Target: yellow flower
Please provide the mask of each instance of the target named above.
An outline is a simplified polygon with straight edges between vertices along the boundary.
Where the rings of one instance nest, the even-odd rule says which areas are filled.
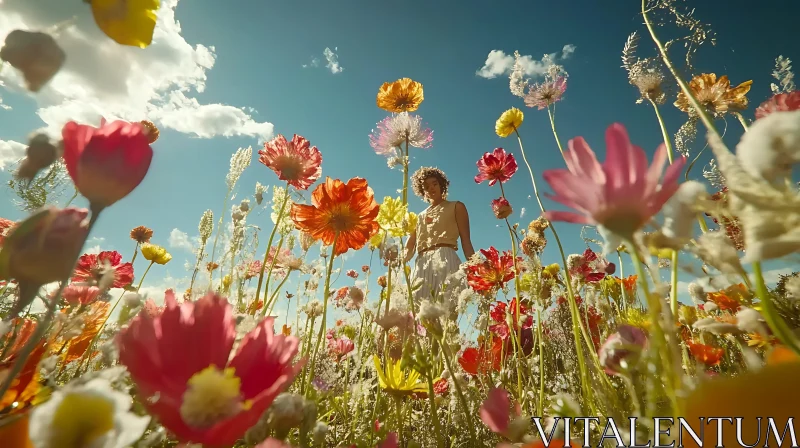
[[[105,34],[116,42],[122,45],[145,48],[151,44],[157,17],[156,12],[159,8],[160,0],[89,0],[94,18],[97,25]]]
[[[423,383],[418,381],[421,377],[420,373],[410,368],[405,374],[401,369],[401,361],[389,361],[391,365],[385,370],[382,367],[378,356],[373,354],[373,360],[378,374],[379,384],[381,388],[388,393],[396,397],[400,397],[410,395],[416,393],[427,393],[427,386]]]
[[[380,88],[376,98],[376,103],[378,107],[389,112],[398,113],[416,111],[424,99],[424,93],[422,84],[407,78],[403,78],[390,83],[384,83]]]
[[[524,115],[522,111],[516,108],[511,108],[503,113],[496,122],[495,128],[497,135],[504,138],[507,137],[517,129],[523,123]]]
[[[172,258],[171,254],[168,253],[165,248],[154,244],[149,243],[141,244],[141,251],[144,258],[149,261],[159,264],[164,265],[169,262]]]
[[[544,268],[544,272],[548,275],[553,277],[560,272],[561,268],[561,267],[558,263],[554,263],[549,265]]]
[[[718,79],[715,73],[697,75],[689,82],[689,87],[693,95],[709,114],[719,117],[728,112],[745,110],[749,101],[746,96],[752,86],[752,80],[745,81],[732,89],[727,75],[723,75]],[[680,110],[687,113],[694,113],[687,96],[681,91],[674,104]]]
[[[383,202],[380,206],[377,218],[378,223],[383,230],[390,231],[393,235],[400,226],[407,211],[407,206],[403,205],[400,198],[395,199],[386,195]]]
[[[403,222],[403,236],[410,234],[414,231],[418,223],[418,215],[412,212],[408,212]]]
[[[369,248],[370,250],[374,250],[381,247],[382,244],[384,240],[385,236],[384,232],[378,232],[377,234],[372,237],[369,241]]]
[[[227,290],[230,286],[232,283],[232,279],[231,275],[225,275],[222,279],[222,283],[223,287]]]

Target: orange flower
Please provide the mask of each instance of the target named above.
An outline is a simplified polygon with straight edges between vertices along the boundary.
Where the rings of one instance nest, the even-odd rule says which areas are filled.
[[[380,230],[376,219],[380,208],[375,200],[373,191],[368,185],[366,180],[358,177],[350,179],[346,184],[340,180],[334,180],[328,177],[324,183],[317,186],[312,194],[312,205],[292,204],[290,215],[296,226],[316,239],[322,240],[325,245],[332,245],[335,240],[334,256],[342,254],[350,249],[359,250]]]
[[[711,346],[699,343],[687,342],[688,347],[693,357],[698,361],[709,366],[713,366],[719,364],[724,354],[724,350],[720,348],[716,348]]]
[[[92,341],[101,329],[106,319],[110,306],[108,302],[97,301],[93,303],[85,317],[85,323],[81,334],[73,338],[66,342],[68,348],[64,351],[63,358],[63,364],[66,365],[84,356]],[[96,353],[89,353],[88,356],[90,360]]]
[[[26,413],[20,416],[13,416],[3,421],[0,421],[0,440],[4,441],[4,446],[11,448],[34,448],[29,438],[29,414]]]
[[[800,362],[800,357],[794,352],[790,349],[782,345],[776,345],[768,354],[766,360],[766,365],[773,365],[781,363],[796,362]]]
[[[287,326],[285,323],[282,327],[282,329],[281,333],[285,336],[291,336],[291,326]]]
[[[631,275],[624,279],[616,277],[613,277],[617,284],[623,287],[625,290],[630,292],[635,290],[638,277],[637,275]]]
[[[138,226],[130,231],[130,238],[136,241],[140,244],[148,243],[153,235],[153,230],[145,226]]]
[[[379,90],[376,100],[377,106],[382,109],[392,113],[411,112],[416,111],[424,99],[423,87],[421,83],[414,81],[409,78],[403,78],[391,83],[384,83]]]
[[[706,111],[718,117],[728,112],[738,111],[746,109],[748,102],[746,95],[752,86],[752,80],[745,81],[732,89],[727,75],[723,75],[718,79],[715,73],[709,74],[701,74],[693,77],[689,84],[689,88]],[[680,91],[674,105],[683,112],[689,113],[693,110],[686,95]]]
[[[703,446],[741,446],[737,439],[745,442],[755,440],[765,433],[766,421],[762,426],[757,417],[768,416],[773,418],[779,436],[784,429],[788,418],[797,416],[797,405],[800,401],[800,388],[790,386],[800,377],[800,363],[793,362],[767,366],[754,372],[748,372],[736,376],[711,380],[701,383],[687,398],[684,408],[686,421],[691,422],[696,433],[700,434]],[[716,425],[708,424],[704,430],[696,423],[704,416],[734,416],[742,418],[741,431],[728,427],[723,429],[719,445],[717,443]],[[769,431],[769,446],[789,446],[787,439],[783,437],[783,443],[775,443],[773,438],[776,434]],[[684,437],[685,447],[695,447],[699,445],[691,437]]]
[[[9,389],[0,399],[0,412],[17,402],[14,412],[21,411],[33,403],[40,389],[38,374],[38,365],[47,350],[47,341],[42,339],[27,359],[21,371],[14,379]],[[6,342],[9,346],[0,345],[0,353],[6,352],[6,357],[0,360],[0,378],[7,374],[18,358],[22,349],[34,332],[37,325],[35,321],[29,319],[21,320],[16,318],[12,322],[14,326],[19,325],[16,336]]]
[[[717,292],[712,292],[707,294],[708,299],[714,303],[718,306],[720,310],[729,310],[735,312],[739,310],[741,306],[739,302],[735,299],[728,296],[724,290]]]

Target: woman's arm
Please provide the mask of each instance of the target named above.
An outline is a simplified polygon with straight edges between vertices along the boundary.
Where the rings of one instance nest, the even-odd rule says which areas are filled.
[[[461,202],[456,202],[456,219],[461,241],[462,249],[467,260],[469,260],[475,252],[471,241],[470,234],[469,216],[465,205]]]
[[[405,262],[408,263],[412,259],[415,254],[416,250],[416,230],[413,230],[406,244],[405,251]]]

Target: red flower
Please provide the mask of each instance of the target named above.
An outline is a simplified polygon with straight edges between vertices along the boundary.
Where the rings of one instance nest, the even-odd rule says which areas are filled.
[[[341,338],[337,339],[333,338],[329,338],[328,345],[329,353],[334,357],[337,362],[339,362],[345,358],[347,354],[348,354],[354,350],[354,344],[351,339],[345,338]]]
[[[72,281],[75,282],[85,282],[89,280],[98,280],[98,272],[107,261],[109,265],[114,271],[114,277],[113,288],[122,288],[132,283],[134,275],[132,263],[127,262],[122,264],[122,255],[116,251],[104,251],[97,254],[85,254],[81,256],[74,271]]]
[[[586,282],[591,283],[601,281],[606,275],[606,271],[615,269],[612,264],[598,257],[596,253],[587,248],[581,257],[583,262],[569,271],[574,276],[584,280]]]
[[[508,181],[516,172],[518,168],[516,161],[512,154],[505,152],[503,148],[496,148],[493,152],[484,154],[476,164],[480,173],[474,179],[477,184],[487,180],[492,187],[498,180],[501,184]]]
[[[149,169],[153,155],[153,151],[149,144],[149,138],[143,124],[118,121],[107,123],[103,118],[99,128],[87,125],[80,125],[74,122],[69,122],[62,128],[62,134],[64,151],[63,156],[67,170],[77,189],[94,207],[107,207],[128,195],[141,183]]]
[[[256,423],[278,394],[288,388],[305,361],[292,365],[292,360],[298,351],[299,339],[274,334],[274,319],[270,317],[263,320],[243,338],[234,356],[230,357],[236,335],[234,311],[226,299],[211,293],[194,302],[177,303],[173,293],[165,296],[165,310],[154,318],[141,312],[118,337],[120,363],[126,366],[140,394],[145,398],[158,396],[157,400],[142,400],[149,413],[157,417],[161,424],[180,441],[203,444],[212,447],[231,446],[251,427]]]
[[[510,330],[506,320],[506,313],[508,309],[512,317],[512,321],[514,325],[514,329],[515,333],[519,327],[519,323],[520,319],[517,314],[517,300],[515,297],[508,305],[503,302],[498,302],[493,305],[490,312],[490,317],[496,324],[489,327],[488,329],[505,341],[510,335]],[[519,306],[519,310],[524,319],[522,325],[522,329],[527,329],[532,328],[533,322],[533,317],[528,315],[530,308],[527,304],[520,302]]]
[[[490,369],[496,371],[500,371],[502,364],[502,351],[503,343],[501,339],[495,338],[492,343],[492,347],[488,348],[482,343],[478,348],[470,347],[464,350],[458,360],[459,364],[464,371],[472,375],[477,375],[480,373],[487,373]]]
[[[290,143],[283,135],[279,135],[264,145],[264,149],[259,151],[259,161],[277,174],[280,180],[288,181],[289,184],[298,189],[307,190],[321,175],[322,156],[316,146],[311,147],[309,141],[295,133]]]
[[[445,378],[441,378],[434,382],[433,387],[435,395],[439,396],[447,394],[449,391],[449,383]]]
[[[17,223],[15,222],[4,218],[0,218],[0,245],[2,245],[5,237],[13,226]]]
[[[492,200],[491,206],[495,215],[497,219],[504,219],[511,215],[513,210],[510,204],[506,198],[502,197]]]
[[[487,294],[499,288],[501,288],[508,282],[515,277],[513,255],[508,251],[504,251],[502,255],[493,247],[487,250],[481,249],[480,252],[485,258],[485,262],[475,265],[471,265],[467,267],[467,278],[469,286],[476,292]],[[519,261],[522,261],[521,257],[518,257]]]
[[[346,275],[351,278],[356,279],[358,278],[358,274],[355,270],[351,269],[346,272]]]
[[[694,359],[708,366],[713,366],[719,364],[724,354],[724,350],[721,348],[716,348],[712,346],[699,343],[687,342],[689,350]]]
[[[757,120],[776,112],[781,112],[794,111],[800,109],[800,91],[795,90],[791,92],[777,94],[762,103],[755,111],[755,117]]]

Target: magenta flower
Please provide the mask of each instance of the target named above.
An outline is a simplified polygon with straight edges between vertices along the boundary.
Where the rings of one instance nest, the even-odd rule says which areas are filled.
[[[566,78],[560,76],[554,80],[541,83],[531,86],[528,93],[523,100],[528,107],[536,107],[540,110],[544,109],[553,104],[561,99],[566,89]]]
[[[504,183],[510,180],[516,172],[518,168],[516,161],[513,155],[505,152],[503,148],[495,148],[493,152],[484,154],[476,163],[479,173],[474,179],[476,183],[480,184],[484,181],[488,180],[491,187],[497,182]]]
[[[581,136],[569,141],[569,149],[564,155],[568,169],[547,170],[542,175],[556,194],[545,196],[578,212],[548,211],[544,215],[549,221],[561,221],[589,225],[597,225],[620,237],[628,238],[655,215],[678,188],[678,178],[686,160],[683,156],[667,168],[663,181],[659,182],[667,159],[666,147],[662,144],[656,151],[652,165],[648,168],[646,154],[641,148],[632,144],[623,124],[615,123],[606,130],[607,155],[605,163],[601,165],[592,150]]]

